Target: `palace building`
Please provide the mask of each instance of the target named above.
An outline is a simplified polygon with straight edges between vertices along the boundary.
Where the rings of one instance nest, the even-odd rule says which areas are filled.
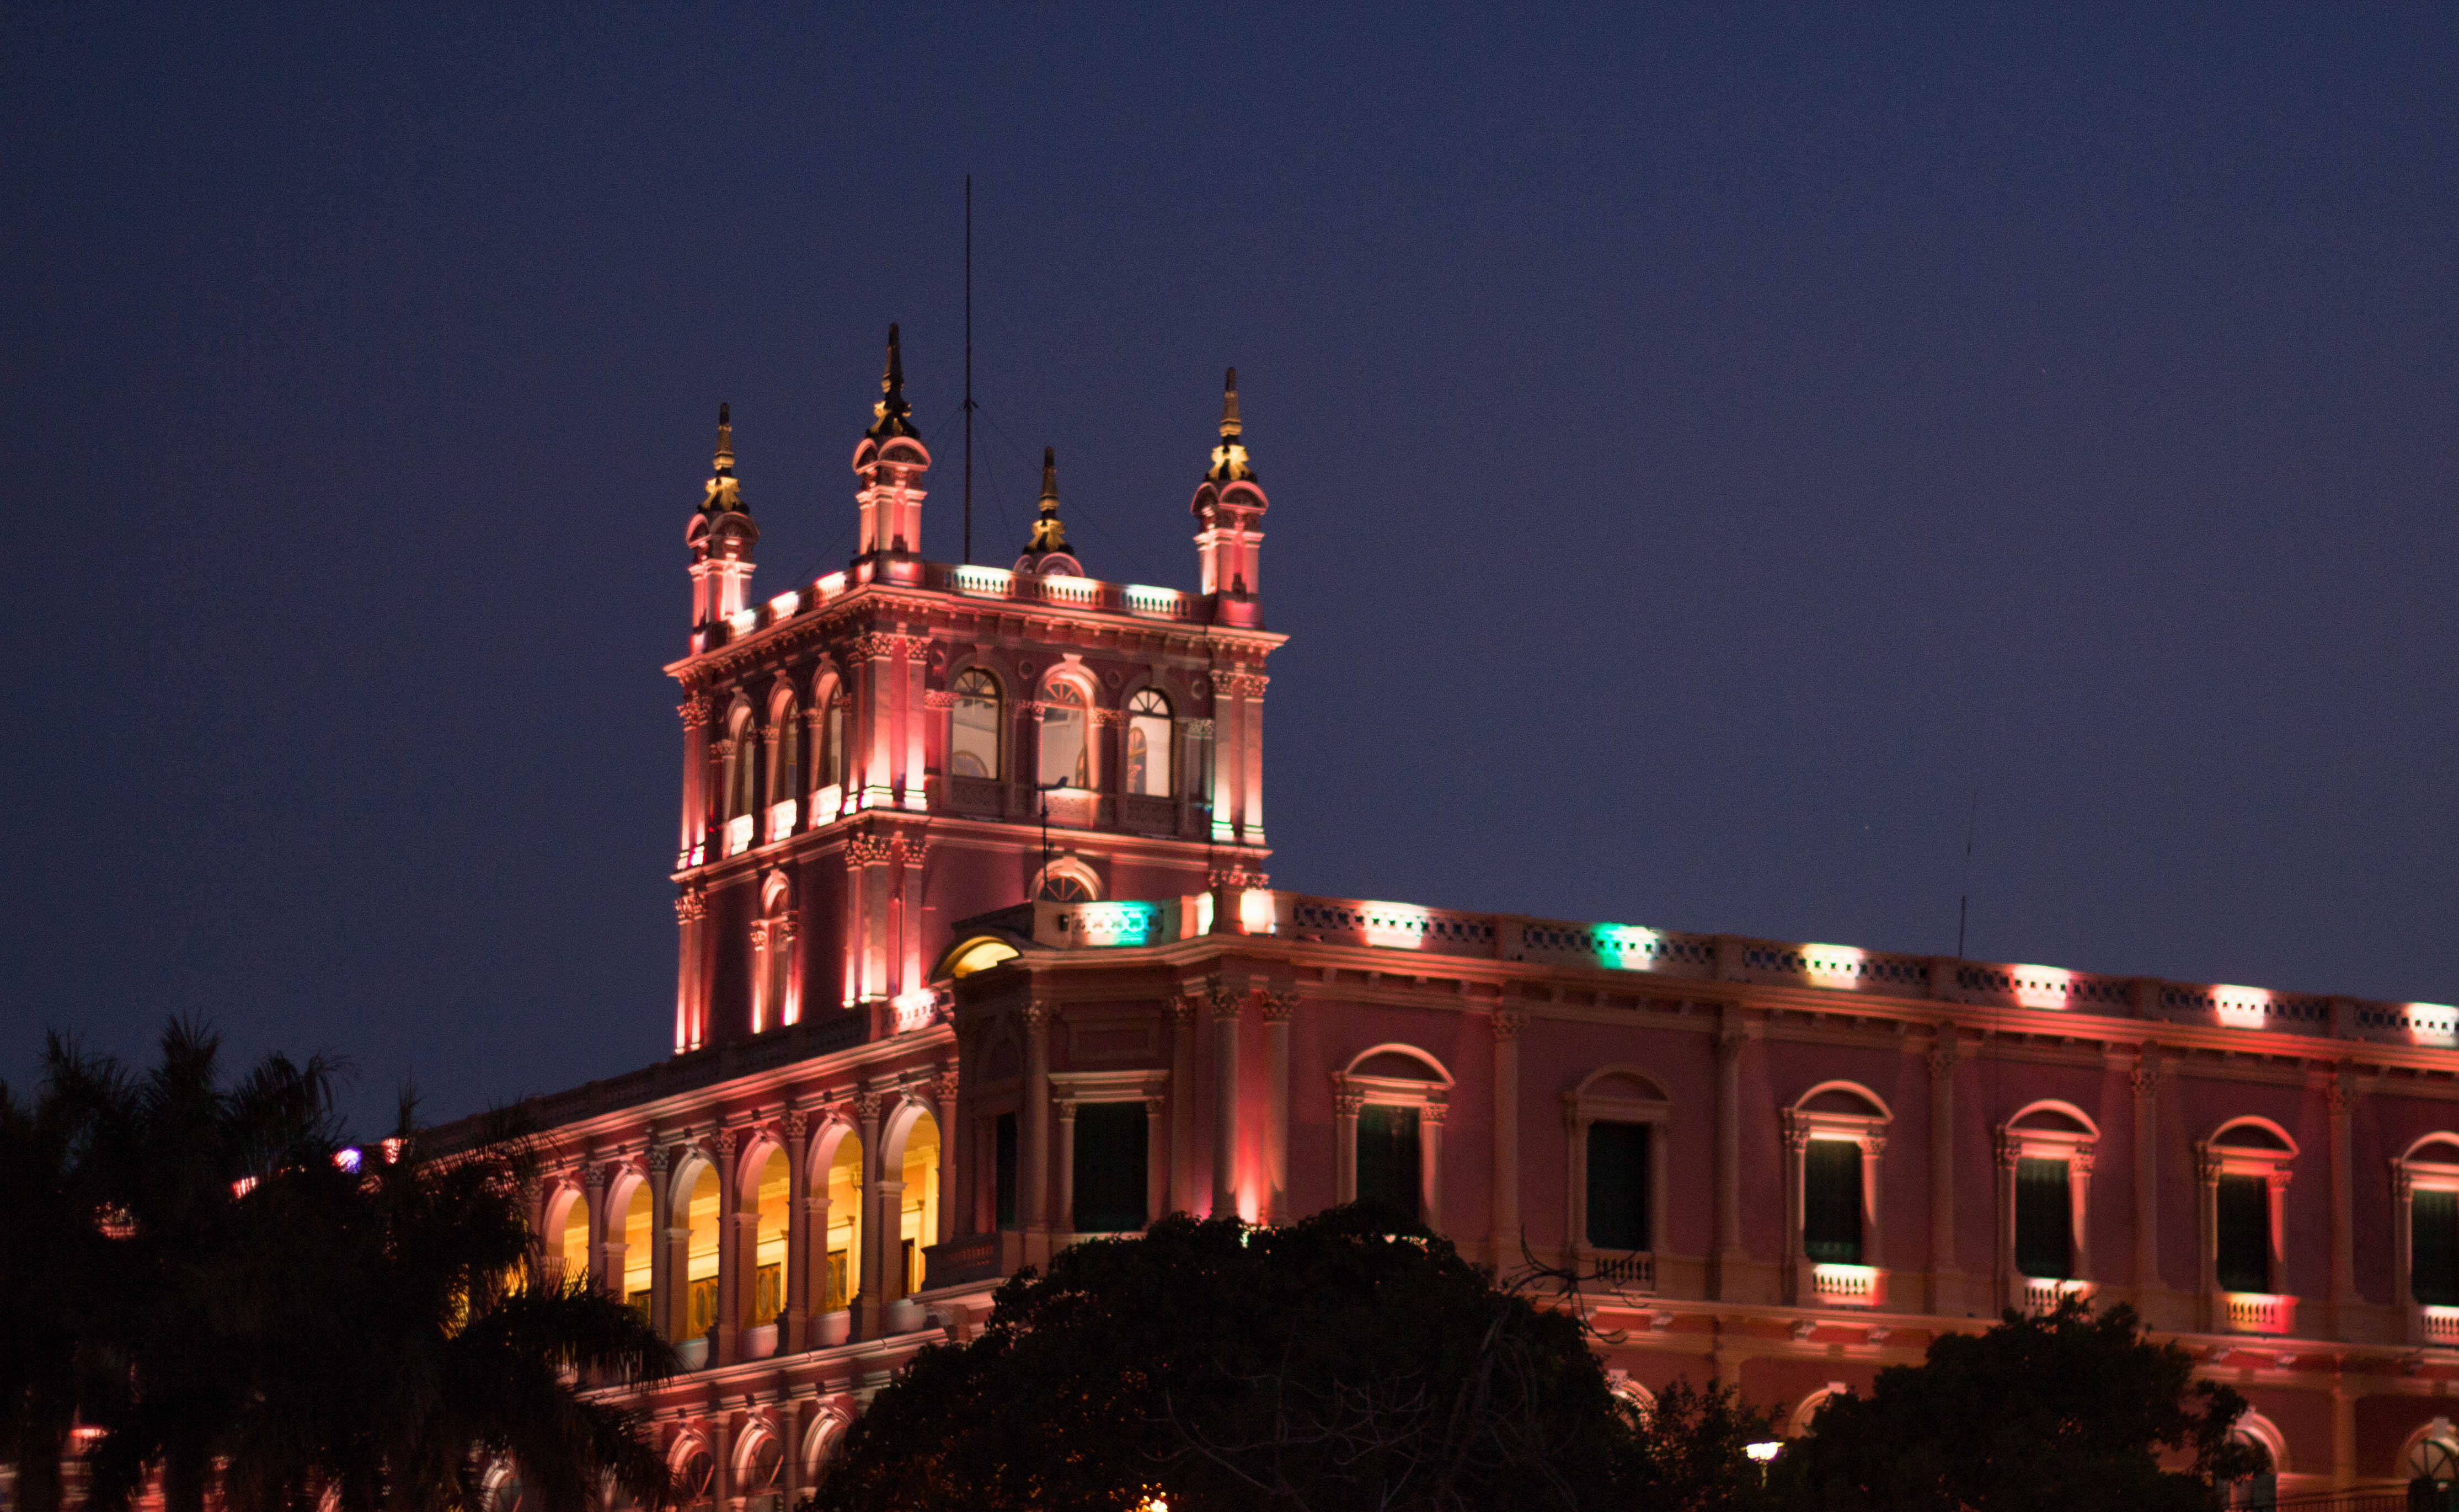
[[[549,1152],[536,1220],[550,1261],[637,1302],[682,1349],[686,1371],[640,1396],[694,1502],[733,1512],[777,1512],[814,1481],[860,1404],[921,1346],[977,1329],[1002,1278],[1087,1235],[1129,1233],[1173,1209],[1274,1223],[1364,1196],[1412,1211],[1479,1260],[1576,1266],[1611,1370],[1630,1394],[1715,1376],[1802,1423],[1823,1398],[2007,1309],[2126,1300],[2255,1403],[2240,1432],[2267,1451],[2281,1489],[2404,1484],[2413,1459],[2459,1441],[2459,1014],[2451,1009],[1304,894],[1269,882],[1262,718],[1272,655],[1260,561],[1268,502],[1244,444],[1234,373],[1194,497],[1195,591],[1101,580],[1067,545],[1055,461],[1045,456],[1040,518],[1012,567],[937,564],[917,554],[931,453],[909,415],[893,327],[881,396],[851,454],[860,552],[846,567],[761,598],[751,589],[758,528],[722,410],[713,474],[687,529],[693,609],[682,683],[674,1055],[653,1066],[530,1102]]]

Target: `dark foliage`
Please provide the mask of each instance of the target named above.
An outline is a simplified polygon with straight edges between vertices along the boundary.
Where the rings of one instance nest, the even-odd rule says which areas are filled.
[[[1946,1334],[1932,1343],[1924,1365],[1883,1370],[1867,1397],[1844,1395],[1823,1404],[1805,1438],[1788,1447],[1774,1466],[1773,1483],[1785,1505],[1832,1512],[2194,1512],[2217,1504],[2212,1483],[2254,1471],[2252,1453],[2228,1436],[2246,1403],[2228,1386],[2192,1380],[2192,1359],[2177,1346],[2148,1341],[2133,1310],[2122,1306],[2096,1316],[2072,1299],[2054,1315],[2028,1317],[2011,1312],[1983,1334]],[[2180,1468],[2163,1469],[2164,1455]]]
[[[1573,1508],[1622,1505],[1616,1481],[1631,1468],[1633,1422],[1610,1392],[1580,1321],[1501,1289],[1438,1236],[1349,1208],[1273,1230],[1174,1215],[1138,1239],[1086,1243],[1058,1256],[1045,1278],[1020,1274],[999,1292],[989,1326],[970,1344],[928,1350],[852,1429],[845,1457],[815,1500],[819,1512],[938,1508],[1125,1509],[1161,1493],[1175,1512],[1271,1506],[1325,1512],[1369,1509]]]

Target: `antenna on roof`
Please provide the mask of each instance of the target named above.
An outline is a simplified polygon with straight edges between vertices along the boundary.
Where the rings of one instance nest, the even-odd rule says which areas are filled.
[[[1966,924],[1968,916],[1968,897],[1969,874],[1977,813],[1978,788],[1976,784],[1973,793],[1967,818],[1967,836],[1964,861],[1964,871],[1959,908],[1959,922],[1956,956],[1959,961],[1965,960]]]
[[[964,182],[964,362],[963,517],[962,562],[971,565],[972,487],[973,474],[971,452],[973,417],[976,407],[972,390],[973,361],[971,280],[972,245],[972,175],[967,173]]]

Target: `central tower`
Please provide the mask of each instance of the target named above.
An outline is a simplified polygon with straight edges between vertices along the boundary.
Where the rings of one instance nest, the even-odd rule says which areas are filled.
[[[932,458],[911,417],[896,330],[892,326],[879,402],[853,452],[860,551],[847,567],[758,602],[749,594],[756,528],[734,473],[730,415],[723,415],[716,474],[691,524],[695,610],[689,653],[666,669],[683,683],[685,758],[676,880],[681,932],[675,1047],[679,1054],[834,1015],[859,1039],[917,1026],[935,1012],[930,976],[957,921],[1034,899],[1216,898],[1180,912],[1222,931],[1240,927],[1230,893],[1263,881],[1261,709],[1268,657],[1283,639],[1262,628],[1257,550],[1266,500],[1247,458],[1231,370],[1218,445],[1195,494],[1201,594],[1087,578],[1060,519],[1055,460],[1046,453],[1040,516],[1014,569],[931,563],[920,555],[922,485]]]

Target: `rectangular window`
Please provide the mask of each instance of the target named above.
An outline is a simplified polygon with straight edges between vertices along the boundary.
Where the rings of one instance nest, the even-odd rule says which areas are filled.
[[[2268,1293],[2273,1290],[2270,1270],[2271,1245],[2270,1183],[2264,1175],[2223,1174],[2217,1178],[2216,1196],[2216,1283],[2223,1291]]]
[[[1018,1116],[1012,1112],[998,1115],[994,1122],[995,1169],[994,1188],[995,1223],[1000,1228],[1015,1228],[1018,1223]]]
[[[822,1312],[832,1312],[846,1309],[849,1304],[848,1272],[849,1251],[837,1249],[828,1254],[824,1274]]]
[[[1645,1124],[1590,1123],[1587,1136],[1587,1239],[1594,1249],[1642,1252],[1650,1249],[1650,1126]]]
[[[1816,1263],[1860,1264],[1862,1257],[1862,1153],[1858,1143],[1847,1140],[1812,1139],[1803,1155],[1804,1205],[1804,1250],[1809,1259]]]
[[[2411,1198],[2411,1287],[2416,1302],[2435,1306],[2459,1306],[2459,1193],[2446,1190],[2415,1190]]]
[[[686,1338],[705,1334],[716,1320],[719,1285],[718,1277],[690,1281],[687,1301]]]
[[[2069,1279],[2072,1269],[2072,1212],[2070,1201],[2069,1163],[2063,1159],[2023,1158],[2018,1160],[2015,1177],[2015,1255],[2017,1270],[2029,1277]]]
[[[999,703],[984,691],[959,691],[952,716],[949,769],[954,775],[976,778],[994,778],[999,775]]]
[[[746,1327],[757,1327],[775,1322],[783,1310],[783,1266],[776,1262],[756,1268],[749,1313],[746,1320]]]
[[[1140,1229],[1147,1223],[1146,1199],[1148,1123],[1144,1102],[1089,1102],[1079,1107],[1074,1125],[1072,1229],[1080,1233],[1120,1232]]]
[[[1413,1106],[1368,1104],[1360,1108],[1356,1124],[1356,1156],[1357,1200],[1383,1206],[1413,1221],[1419,1217],[1421,1179],[1419,1108]]]
[[[1128,721],[1127,791],[1140,795],[1165,797],[1171,795],[1171,743],[1172,722],[1166,714],[1135,714]]]

